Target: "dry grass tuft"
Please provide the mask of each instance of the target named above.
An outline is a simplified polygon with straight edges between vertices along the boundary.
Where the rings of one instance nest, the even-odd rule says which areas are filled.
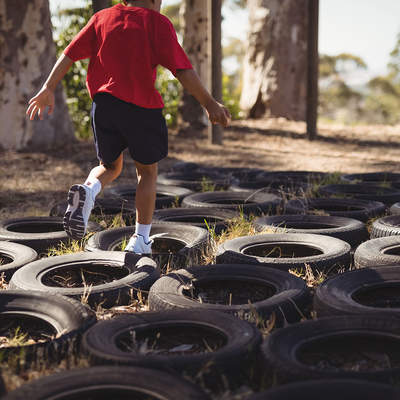
[[[327,174],[324,178],[316,180],[311,180],[309,183],[311,184],[304,194],[304,197],[312,198],[314,197],[318,197],[319,195],[319,190],[321,186],[329,185],[334,184],[341,184],[345,182],[341,181],[341,177],[342,173],[340,172],[335,172]]]
[[[8,288],[8,284],[5,278],[5,274],[4,272],[0,274],[0,290],[7,290]]]
[[[320,284],[326,279],[328,275],[325,272],[321,271],[313,271],[311,267],[307,264],[305,264],[305,267],[299,270],[300,269],[291,269],[288,271],[292,274],[305,280],[308,287],[314,288]]]
[[[252,222],[253,218],[246,219],[243,213],[239,213],[241,215],[228,221],[228,225],[227,229],[223,231],[219,236],[215,235],[215,242],[216,246],[217,246],[228,240],[231,240],[238,237],[245,236],[254,235],[258,234]]]
[[[80,240],[71,240],[66,243],[60,243],[59,246],[49,248],[47,252],[47,257],[63,255],[70,254],[78,252],[81,252],[85,250],[85,245],[87,240],[91,235],[92,234],[88,234],[84,239]]]
[[[6,388],[7,392],[16,389],[24,384],[37,379],[60,372],[66,371],[71,369],[86,368],[90,366],[89,361],[85,358],[77,358],[71,355],[56,365],[47,365],[45,360],[39,368],[36,365],[34,369],[29,369],[17,372],[16,372],[9,368],[8,363],[4,365],[0,362],[0,367],[2,371],[2,375]]]
[[[115,316],[121,314],[125,314],[141,312],[149,311],[149,306],[147,296],[148,292],[141,290],[131,289],[130,293],[131,301],[128,305],[116,306],[108,309],[102,307],[100,304],[95,311],[98,320],[106,320],[111,319]]]
[[[204,176],[203,175],[201,182],[201,192],[206,192],[215,191],[216,185],[212,180]]]

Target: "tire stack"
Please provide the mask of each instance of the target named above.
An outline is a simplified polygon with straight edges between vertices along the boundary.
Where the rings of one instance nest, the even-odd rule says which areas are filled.
[[[41,237],[58,216],[45,217],[42,232],[29,232],[26,221],[0,221],[6,232],[0,231],[1,268],[9,290],[0,291],[0,319],[7,328],[28,330],[34,343],[0,348],[0,356],[12,361],[23,353],[18,368],[30,366],[36,369],[44,359],[55,363],[81,355],[88,361],[88,368],[61,372],[26,384],[6,395],[5,399],[86,398],[129,398],[133,396],[172,399],[228,398],[227,390],[239,390],[244,386],[252,386],[256,392],[249,399],[268,399],[313,398],[323,390],[327,399],[345,398],[397,399],[400,393],[394,384],[400,379],[400,222],[396,215],[382,216],[397,200],[395,175],[384,175],[394,181],[375,194],[377,176],[365,178],[372,198],[359,198],[362,176],[344,186],[322,185],[319,193],[326,197],[306,198],[309,188],[328,179],[323,173],[229,169],[208,169],[195,163],[180,163],[159,178],[157,206],[152,227],[154,254],[141,256],[122,251],[125,243],[134,232],[133,220],[124,218],[126,226],[104,229],[95,224],[90,228],[95,232],[83,243],[85,251],[46,257],[47,248],[65,242],[54,233],[49,239]],[[230,221],[238,218],[251,221],[256,234],[229,239],[215,247],[214,238],[226,231]],[[122,205],[134,197],[136,186],[112,186],[99,202]],[[303,197],[283,204],[282,198],[289,192]],[[357,194],[352,197],[327,197],[333,193]],[[213,252],[214,261],[205,261],[206,252]],[[106,309],[98,322],[94,311]],[[375,220],[367,230],[366,221],[377,216],[382,217]],[[147,306],[137,307],[145,297]],[[134,206],[128,212],[134,217]],[[25,234],[37,235],[26,239]]]
[[[275,233],[284,231],[288,234],[308,228],[315,231],[323,227],[315,224],[323,222],[316,215],[324,216],[327,225],[330,218],[353,218],[354,223],[377,218],[369,223],[370,241],[364,226],[361,230],[350,231],[341,238],[350,243],[354,251],[354,270],[332,274],[314,289],[312,311],[314,319],[295,324],[273,332],[263,343],[262,350],[266,369],[273,373],[276,381],[284,386],[255,395],[250,399],[281,399],[290,398],[311,399],[323,393],[326,398],[360,399],[364,398],[379,399],[383,396],[392,399],[398,398],[400,394],[397,384],[400,374],[399,354],[400,346],[400,268],[399,220],[396,215],[384,216],[385,210],[398,200],[397,182],[393,181],[381,187],[382,176],[398,180],[399,174],[358,174],[354,176],[342,176],[344,184],[322,186],[318,192],[325,197],[307,198],[289,201],[286,206],[287,215],[259,218],[258,229],[268,226],[275,226]],[[325,234],[336,235],[337,229],[333,219]],[[250,252],[245,243],[241,243],[241,257],[248,256]],[[256,261],[264,263],[265,259],[252,255]],[[223,251],[228,251],[226,242]]]

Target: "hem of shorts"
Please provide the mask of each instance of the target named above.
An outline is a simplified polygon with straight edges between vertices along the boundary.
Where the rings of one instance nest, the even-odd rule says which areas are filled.
[[[122,151],[118,156],[111,161],[105,161],[103,158],[97,157],[98,161],[105,165],[108,165],[114,163],[122,153]]]
[[[147,162],[149,161],[143,161],[137,158],[132,157],[133,160],[136,161],[140,162],[141,164],[148,165],[156,163],[160,161],[168,156],[168,153],[165,153],[165,154],[157,158],[153,161]]]

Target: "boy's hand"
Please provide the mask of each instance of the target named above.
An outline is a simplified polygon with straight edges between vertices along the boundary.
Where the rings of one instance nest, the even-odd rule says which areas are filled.
[[[44,86],[34,97],[29,100],[29,106],[26,112],[26,115],[30,115],[30,120],[34,119],[37,112],[40,120],[43,120],[43,116],[45,112],[46,107],[49,107],[48,113],[50,116],[53,112],[55,99],[54,92],[50,89]]]
[[[231,115],[228,110],[224,105],[217,102],[217,101],[213,100],[208,105],[207,103],[206,108],[209,120],[214,124],[220,124],[224,127],[228,126],[231,120]]]

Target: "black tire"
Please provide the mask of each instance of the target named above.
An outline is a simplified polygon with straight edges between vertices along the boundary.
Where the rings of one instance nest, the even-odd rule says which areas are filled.
[[[342,240],[322,235],[286,233],[288,234],[262,234],[251,236],[240,237],[226,241],[218,246],[216,260],[217,263],[228,264],[258,264],[286,271],[290,269],[303,269],[306,263],[314,270],[323,271],[328,273],[342,267],[348,267],[350,263],[350,245]],[[295,257],[283,256],[285,257],[274,256],[277,248],[282,255],[282,245],[285,253],[296,251],[298,253],[315,253]],[[270,257],[262,256],[266,252],[273,255]]]
[[[389,213],[392,215],[400,215],[400,202],[396,202],[398,203],[394,203],[389,209]]]
[[[302,215],[292,215],[286,214],[286,215],[259,217],[253,221],[255,228],[260,232],[267,228],[271,229],[276,233],[305,233],[326,235],[340,239],[350,244],[352,248],[357,246],[361,243],[369,238],[365,224],[358,220],[348,218],[332,216]]]
[[[318,317],[322,317],[335,315],[376,314],[392,316],[399,315],[400,309],[400,278],[398,266],[386,266],[377,268],[364,268],[344,273],[328,279],[318,286],[314,298],[314,309],[317,313]]]
[[[400,319],[379,316],[352,315],[354,316],[339,316],[298,323],[271,333],[261,347],[267,364],[274,370],[277,382],[282,383],[294,381],[317,379],[340,379],[344,378],[393,383],[399,379],[400,373],[399,361],[400,337]],[[390,367],[378,369],[379,365],[377,359],[373,361],[374,371],[368,365],[363,371],[363,364],[357,360],[363,361],[369,357],[365,352],[372,352],[371,359],[376,352],[376,357],[382,356],[390,357]],[[317,360],[323,356],[329,359]],[[362,370],[357,370],[357,366]]]
[[[342,195],[348,197],[382,202],[387,205],[391,205],[396,202],[400,200],[400,189],[389,188],[371,185],[345,184],[334,184],[332,185],[324,185],[319,188],[319,193],[323,196],[329,196]]]
[[[352,379],[331,379],[329,380],[317,380],[302,382],[296,382],[278,387],[267,391],[256,394],[246,398],[246,400],[321,400],[321,396],[326,400],[383,400],[397,400],[400,396],[400,389],[393,386],[385,384]]]
[[[55,400],[88,399],[130,399],[147,398],[163,400],[175,400],[180,398],[190,400],[205,400],[209,397],[198,387],[179,377],[162,371],[138,367],[98,366],[100,367],[83,368],[61,372],[32,381],[9,393],[3,400],[46,400],[51,399]]]
[[[71,240],[63,228],[63,219],[59,217],[22,217],[20,218],[8,219],[0,221],[0,241],[9,241],[22,244],[32,248],[39,254],[46,253],[49,248],[58,246],[62,243],[67,243]],[[93,222],[89,222],[88,227],[88,231],[91,232],[99,231],[103,228],[98,224]]]
[[[192,162],[180,161],[178,161],[174,163],[171,168],[171,171],[175,172],[179,172],[184,171],[182,172],[190,171],[194,171],[200,169],[202,169],[202,166],[196,163]]]
[[[136,209],[135,211],[134,201],[129,201],[124,199],[112,197],[98,197],[95,201],[94,207],[91,213],[91,215],[108,218],[113,217],[118,214],[122,214],[123,219],[127,224],[131,225],[135,223]],[[50,211],[50,216],[55,216],[64,217],[68,204],[69,202],[65,201],[55,204]]]
[[[234,181],[241,182],[258,179],[259,176],[265,173],[265,170],[257,168],[237,167],[212,167],[213,170],[222,175],[231,177]]]
[[[354,254],[354,263],[356,268],[372,267],[379,266],[400,264],[400,236],[386,236],[388,237],[377,238],[369,240],[358,246]]]
[[[196,309],[221,311],[232,314],[242,319],[254,322],[260,317],[264,320],[268,320],[274,312],[276,319],[276,326],[282,326],[287,322],[291,323],[299,321],[304,315],[304,311],[310,301],[310,295],[304,280],[286,272],[258,266],[241,264],[235,265],[218,265],[198,266],[179,270],[162,277],[151,287],[148,300],[150,310],[159,311],[170,309]],[[223,291],[226,286],[232,296],[226,296],[226,303],[220,304],[213,302],[208,302],[204,294],[201,302],[196,298],[191,298],[189,291],[198,292],[211,284],[211,290]],[[236,292],[249,293],[253,300],[242,296]],[[235,289],[236,293],[231,291]]]
[[[157,184],[156,189],[156,198],[155,209],[161,209],[170,207],[180,205],[184,197],[193,193],[193,191],[186,188],[174,186],[167,185]],[[117,185],[104,189],[104,195],[108,197],[115,197],[124,199],[127,201],[133,202],[135,197],[136,191],[136,185]]]
[[[390,236],[400,235],[400,215],[391,215],[384,217],[380,218],[374,221],[371,226],[371,230],[370,234],[371,238],[376,238]]]
[[[217,173],[200,169],[192,171],[171,172],[163,173],[159,174],[157,178],[157,183],[165,185],[177,186],[187,188],[193,191],[201,191],[206,184],[215,185],[215,190],[224,190],[228,188],[230,184],[230,180],[229,177],[224,177]]]
[[[154,261],[147,257],[143,257],[133,253],[119,252],[80,252],[66,255],[44,258],[26,265],[15,273],[10,282],[10,287],[29,291],[34,290],[49,293],[55,293],[79,299],[87,297],[87,303],[94,307],[98,305],[105,307],[111,307],[118,304],[130,304],[132,290],[148,290],[159,276],[159,271]],[[106,276],[108,282],[92,285],[86,280],[86,288],[84,284],[85,282],[81,277],[82,282],[77,282],[74,287],[66,287],[62,285],[62,272],[65,271],[67,284],[74,279],[79,279],[73,275],[84,276],[83,268],[88,272],[85,279],[98,276]]]
[[[3,378],[0,374],[0,396],[3,396],[1,397],[2,399],[4,395],[5,396],[7,391],[5,383]]]
[[[360,183],[361,184],[370,184],[374,185],[387,184],[393,182],[400,181],[400,173],[384,172],[374,172],[372,173],[346,174],[341,176],[341,181],[347,183],[356,184]]]
[[[87,353],[91,363],[104,364],[132,365],[183,373],[193,376],[202,371],[205,375],[218,376],[222,374],[229,376],[238,376],[241,371],[248,368],[259,349],[261,341],[261,334],[255,326],[230,315],[213,311],[204,312],[199,310],[171,310],[160,312],[147,312],[120,316],[110,320],[100,322],[87,331],[82,340],[82,348]],[[191,353],[183,351],[175,353],[163,354],[153,350],[157,339],[172,341],[171,336],[176,340],[173,346],[182,340],[186,344],[200,339],[202,344],[200,349]],[[124,351],[121,343],[122,339],[133,342],[132,338],[137,340],[136,344],[147,341],[147,347],[152,351]],[[166,346],[158,350],[169,350]],[[204,345],[204,339],[208,343],[208,347]],[[209,351],[213,345],[215,350]]]
[[[158,222],[171,223],[171,222],[191,225],[203,228],[208,230],[210,228],[217,234],[219,234],[228,227],[228,222],[234,218],[240,217],[240,213],[234,211],[215,208],[203,208],[172,208],[161,210],[155,210],[153,217],[153,221]]]
[[[164,235],[154,239],[153,252],[151,256],[157,263],[163,272],[165,264],[170,266],[168,267],[180,268],[187,265],[199,263],[203,254],[207,252],[210,241],[210,235],[208,231],[199,227],[174,223],[169,224],[153,222],[151,229],[150,235]],[[120,248],[121,244],[135,233],[135,226],[132,227],[114,228],[99,232],[90,237],[85,246],[85,251],[96,251],[100,250],[107,251],[114,251]]]
[[[265,213],[275,213],[282,200],[279,196],[269,193],[245,192],[223,191],[211,192],[195,193],[184,198],[181,206],[190,208],[195,207],[214,207],[224,209],[240,211],[243,210],[243,213],[247,215],[253,214],[258,215]]]
[[[18,269],[27,264],[31,262],[36,260],[38,256],[37,252],[33,249],[27,246],[21,244],[3,241],[0,241],[0,274],[4,274],[5,279],[9,280],[14,272]]]
[[[33,363],[58,361],[64,356],[78,349],[80,336],[84,331],[96,322],[96,316],[91,310],[79,302],[64,296],[34,291],[16,290],[1,290],[0,298],[1,335],[5,336],[6,327],[16,326],[23,331],[24,327],[29,334],[32,330],[54,336],[45,340],[38,340],[34,343],[21,346],[1,347],[0,352],[2,363],[9,359],[17,367],[27,367]]]
[[[385,205],[381,202],[357,199],[345,199],[323,198],[311,198],[307,199],[296,199],[288,201],[285,206],[285,213],[290,214],[320,214],[321,212],[327,215],[340,217],[353,218],[365,222],[374,217],[383,215],[386,209]]]
[[[231,185],[229,188],[230,191],[257,191],[271,193],[281,194],[282,192],[286,194],[294,194],[299,195],[304,194],[307,190],[309,186],[307,183],[303,182],[296,181],[278,180],[268,180],[264,178],[262,179],[245,181],[235,184]]]
[[[275,181],[300,182],[304,182],[310,184],[319,182],[326,177],[328,173],[317,171],[274,171],[270,172],[265,172],[262,176],[267,179]]]

